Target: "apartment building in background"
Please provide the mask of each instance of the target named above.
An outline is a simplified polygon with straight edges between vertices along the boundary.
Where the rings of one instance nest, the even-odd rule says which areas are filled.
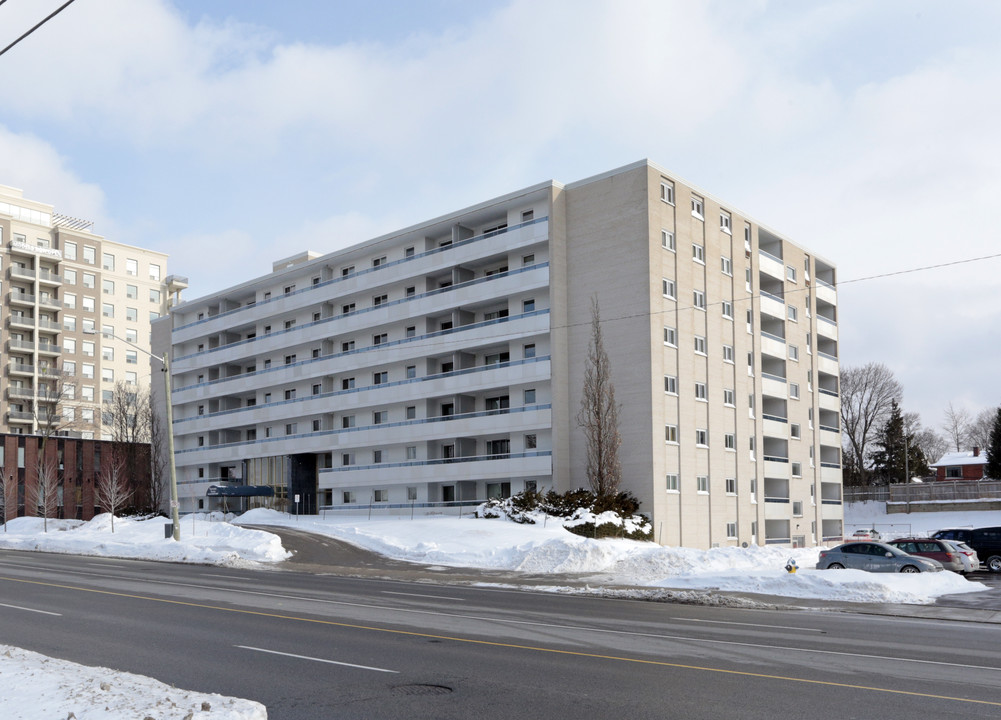
[[[160,368],[151,369],[149,357],[151,321],[165,313],[169,304],[186,285],[183,278],[168,278],[166,254],[111,241],[93,232],[92,223],[56,213],[51,205],[24,198],[19,189],[0,185],[0,335],[3,347],[3,371],[0,375],[0,395],[3,405],[0,415],[0,433],[37,434],[44,431],[47,418],[58,417],[59,434],[83,438],[110,439],[110,429],[102,415],[102,404],[109,399],[118,381],[136,387],[149,385],[152,372],[159,376]],[[59,406],[53,413],[45,409]]]
[[[304,512],[359,507],[436,508],[513,494],[527,488],[563,490],[586,485],[584,436],[576,422],[591,330],[591,299],[597,299],[619,410],[623,488],[636,495],[662,544],[704,547],[749,544],[805,545],[842,538],[836,267],[647,160],[574,183],[545,182],[330,254],[307,252],[275,262],[271,273],[175,307],[154,325],[154,352],[172,352],[174,427],[181,510],[217,508],[220,488],[266,486]]]

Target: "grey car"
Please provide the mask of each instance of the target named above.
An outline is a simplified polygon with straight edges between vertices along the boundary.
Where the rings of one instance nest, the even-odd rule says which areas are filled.
[[[865,542],[851,542],[826,550],[822,549],[816,569],[856,569],[874,572],[891,572],[914,573],[943,571],[943,566],[935,560],[911,555],[886,543],[869,541]]]

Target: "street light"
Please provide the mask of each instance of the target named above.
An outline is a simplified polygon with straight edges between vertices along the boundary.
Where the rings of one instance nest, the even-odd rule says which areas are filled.
[[[176,472],[172,423],[172,409],[171,386],[169,363],[169,352],[165,352],[162,357],[156,355],[128,340],[108,332],[99,332],[95,329],[82,331],[86,334],[112,338],[123,342],[162,364],[163,368],[165,390],[167,434],[168,446],[171,501],[171,516],[173,527],[173,539],[178,542],[180,538],[179,506],[178,502]]]

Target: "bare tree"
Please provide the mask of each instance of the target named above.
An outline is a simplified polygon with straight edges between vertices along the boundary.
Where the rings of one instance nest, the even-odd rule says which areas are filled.
[[[103,406],[105,424],[111,428],[113,462],[121,462],[125,476],[132,479],[134,492],[132,496],[136,505],[145,510],[156,510],[160,499],[146,480],[151,477],[152,468],[150,451],[153,417],[150,390],[119,382],[115,387],[110,398]]]
[[[945,420],[942,426],[951,444],[954,444],[957,452],[963,450],[970,440],[970,432],[972,420],[970,413],[964,409],[955,409],[951,401],[945,413]]]
[[[999,407],[982,409],[971,422],[969,428],[969,439],[970,445],[984,450],[990,446],[991,434]]]
[[[17,485],[14,479],[13,475],[5,476],[0,467],[0,507],[2,507],[2,518],[4,526],[4,532],[7,532],[8,509],[14,504],[16,513],[16,501]]]
[[[618,429],[618,407],[615,400],[609,360],[603,345],[599,305],[596,297],[591,298],[591,336],[586,363],[580,410],[577,416],[577,424],[585,431],[587,459],[586,472],[591,489],[601,498],[616,494],[621,480],[621,466],[618,455],[621,439]]]
[[[60,475],[57,459],[51,453],[44,453],[40,447],[37,465],[37,475],[35,485],[35,497],[32,505],[37,505],[39,511],[43,518],[43,532],[47,532],[47,521],[50,516],[55,517],[59,505]]]
[[[95,489],[95,498],[101,509],[111,514],[111,528],[114,533],[114,519],[116,514],[125,504],[133,494],[133,488],[125,471],[125,461],[121,459],[113,459],[99,475]]]
[[[940,434],[931,428],[927,428],[922,424],[918,412],[903,413],[904,426],[907,435],[913,437],[913,442],[922,452],[927,462],[934,463],[947,452],[949,445],[948,441]]]
[[[151,391],[148,397],[147,409],[150,421],[150,471],[148,492],[149,510],[155,512],[161,511],[165,509],[169,500],[166,480],[168,472],[168,455],[167,440],[161,416],[155,411],[155,394]]]
[[[841,415],[845,440],[845,449],[852,457],[852,465],[858,474],[857,485],[867,485],[867,471],[870,449],[875,433],[884,425],[890,414],[893,402],[899,402],[902,396],[902,387],[887,367],[881,363],[872,362],[860,367],[842,367],[840,379],[841,399]]]

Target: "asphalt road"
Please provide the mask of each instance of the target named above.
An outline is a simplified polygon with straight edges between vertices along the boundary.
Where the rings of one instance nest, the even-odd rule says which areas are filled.
[[[825,612],[716,608],[538,593],[519,590],[352,577],[314,572],[232,569],[4,551],[0,555],[0,641],[77,662],[140,673],[183,688],[255,699],[266,705],[271,719],[366,718],[507,718],[512,716],[558,718],[803,718],[1001,718],[1001,626]]]

